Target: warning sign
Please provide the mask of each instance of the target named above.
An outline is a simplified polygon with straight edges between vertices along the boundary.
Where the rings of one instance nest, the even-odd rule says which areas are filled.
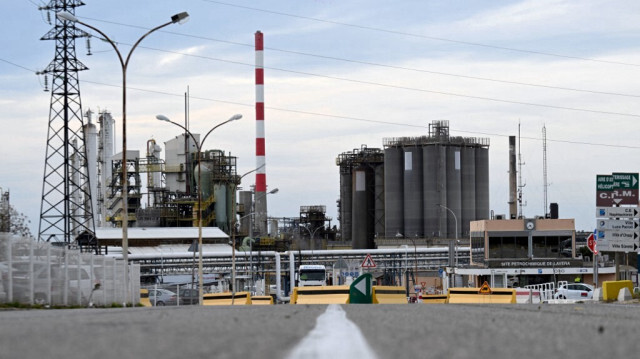
[[[375,268],[376,266],[376,265],[372,258],[370,254],[367,254],[367,255],[361,265],[362,268]]]

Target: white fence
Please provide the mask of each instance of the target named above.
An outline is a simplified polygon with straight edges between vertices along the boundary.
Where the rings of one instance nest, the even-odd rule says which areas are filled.
[[[123,261],[95,255],[31,240],[19,238],[7,233],[0,233],[0,303],[14,303],[71,306],[109,306],[113,304],[136,303],[140,302],[140,272],[139,265],[130,265],[128,272],[128,291],[125,282],[125,266]]]

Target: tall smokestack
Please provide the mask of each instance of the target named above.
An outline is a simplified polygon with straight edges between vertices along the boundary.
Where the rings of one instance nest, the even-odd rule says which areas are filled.
[[[255,203],[255,208],[256,228],[261,236],[267,235],[267,203],[266,180],[265,140],[265,131],[264,122],[265,118],[264,103],[264,69],[263,46],[263,35],[259,30],[255,34],[255,51],[256,55],[255,72],[256,94],[256,166],[255,195],[254,199]]]
[[[514,220],[517,216],[517,182],[516,159],[516,136],[509,136],[509,202],[508,200],[509,208],[509,218]]]

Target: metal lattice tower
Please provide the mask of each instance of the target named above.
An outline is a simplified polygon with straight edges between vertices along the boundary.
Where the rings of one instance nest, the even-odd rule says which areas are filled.
[[[95,248],[95,229],[89,181],[98,180],[87,176],[87,159],[83,129],[83,118],[81,106],[78,72],[88,68],[75,58],[75,38],[88,37],[87,33],[76,28],[73,22],[60,20],[55,15],[62,10],[75,15],[75,8],[85,4],[79,0],[51,0],[48,5],[39,9],[52,12],[55,26],[40,40],[56,40],[55,58],[42,73],[52,76],[50,111],[46,151],[38,240],[60,242],[68,244],[88,245]],[[83,239],[76,242],[80,234]]]

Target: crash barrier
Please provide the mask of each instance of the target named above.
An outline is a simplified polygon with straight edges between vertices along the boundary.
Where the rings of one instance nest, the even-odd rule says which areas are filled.
[[[628,280],[623,280],[621,281],[604,281],[602,285],[602,293],[604,301],[613,300],[617,300],[620,290],[624,288],[628,288],[630,293],[633,293],[633,285],[632,281]]]
[[[252,296],[251,299],[251,304],[254,305],[272,305],[274,304],[274,300],[272,296]]]
[[[0,303],[16,303],[36,305],[67,306],[109,306],[115,303],[140,303],[140,265],[132,264],[128,266],[128,276],[125,275],[125,266],[122,260],[82,252],[78,249],[71,249],[67,246],[57,246],[47,242],[39,242],[6,233],[0,233]]]
[[[374,286],[372,291],[373,295],[373,304],[407,304],[407,297],[406,288],[399,286]]]
[[[532,285],[528,285],[523,288],[528,289],[539,292],[540,296],[540,301],[545,302],[554,299],[553,297],[555,293],[555,283],[551,282],[547,283]]]
[[[448,292],[448,303],[453,304],[463,304],[478,303],[489,304],[487,303],[505,304],[516,303],[516,290],[512,288],[497,288],[491,289],[486,281],[481,288],[450,288]]]
[[[207,306],[220,305],[252,305],[252,298],[250,292],[236,292],[234,296],[232,293],[209,293],[203,295],[203,305]]]
[[[521,304],[524,303],[541,303],[541,292],[536,290],[524,288],[516,288],[516,302]]]
[[[429,294],[425,295],[422,295],[422,303],[433,304],[446,304],[447,302],[448,295],[446,294]]]
[[[348,286],[316,286],[312,287],[295,287],[290,299],[290,304],[345,304],[349,303],[350,287]]]

